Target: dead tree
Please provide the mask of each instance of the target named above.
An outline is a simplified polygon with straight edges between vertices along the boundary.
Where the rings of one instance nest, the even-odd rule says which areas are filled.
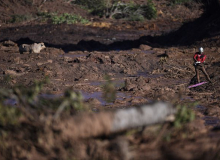
[[[119,110],[115,112],[104,112],[87,114],[82,116],[82,115],[70,118],[69,118],[54,125],[54,129],[60,131],[65,140],[69,141],[78,138],[85,138],[103,135],[107,135],[113,133],[143,126],[153,125],[154,124],[166,122],[168,117],[172,117],[176,110],[168,103],[159,102],[150,105],[146,105],[139,107],[135,107],[122,110]]]

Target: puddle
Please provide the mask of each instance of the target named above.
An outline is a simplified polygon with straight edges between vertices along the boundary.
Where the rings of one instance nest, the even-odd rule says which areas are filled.
[[[206,116],[205,116],[201,119],[205,120],[205,125],[210,126],[214,126],[212,127],[216,126],[214,127],[219,126],[220,126],[220,120],[218,117]],[[203,113],[204,113],[206,109],[207,108],[201,105],[197,105],[196,107],[195,105],[195,110],[197,110]]]
[[[113,83],[115,87],[120,87],[124,85],[124,80],[122,79],[118,80],[120,79],[118,79],[112,80]],[[94,81],[90,82],[90,85],[95,86],[101,86],[105,84],[107,82],[105,81]]]
[[[80,91],[84,99],[85,100],[89,100],[87,99],[93,98],[98,99],[101,103],[103,105],[110,105],[114,103],[109,103],[105,101],[102,97],[102,92],[97,92],[89,93],[84,91]],[[56,98],[58,98],[64,95],[62,94],[41,94],[40,96],[44,98],[51,99]],[[125,94],[121,92],[118,92],[116,95],[116,100],[123,100],[125,98],[130,98],[130,96]],[[15,103],[17,102],[15,101],[11,101],[7,103],[13,104],[12,103],[12,102]]]
[[[14,99],[8,99],[4,101],[4,105],[14,106],[17,105],[17,101]]]
[[[132,75],[128,77],[141,77],[139,76],[150,78],[157,78],[165,75],[161,74],[151,74],[148,72],[137,72],[137,74],[136,75]]]
[[[145,51],[141,50],[137,52],[133,51],[127,51],[126,53],[130,54],[141,53],[150,54],[154,54],[156,52],[152,50],[147,50]],[[119,52],[122,50],[118,49],[113,50]]]
[[[94,93],[81,92],[84,98],[84,100],[87,100],[91,98],[95,98],[99,100],[103,106],[106,105],[110,105],[114,103],[109,103],[105,101],[102,97],[102,92],[92,92]],[[125,98],[130,98],[130,96],[125,94],[121,92],[118,92],[116,95],[116,100],[123,100]]]
[[[85,54],[63,54],[65,55],[60,55],[60,57],[66,57],[73,58],[77,58],[85,56],[88,56]]]
[[[206,116],[202,119],[205,120],[205,125],[211,126],[215,126],[220,125],[220,119],[216,117]]]
[[[64,95],[62,94],[41,94],[40,97],[48,99],[60,98],[60,97]]]
[[[205,112],[206,108],[206,107],[200,105],[196,105],[198,106],[195,106],[195,110],[197,110],[203,113]]]

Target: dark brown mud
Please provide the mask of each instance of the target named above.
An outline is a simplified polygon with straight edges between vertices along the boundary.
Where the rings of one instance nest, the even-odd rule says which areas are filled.
[[[63,121],[71,123],[74,115],[64,115],[62,120],[58,121],[55,128],[49,128],[49,120],[44,124],[30,121],[24,118],[19,119],[20,125],[14,128],[10,126],[0,127],[8,131],[8,137],[2,133],[0,159],[121,159],[208,159],[219,159],[219,111],[220,86],[219,88],[220,47],[213,44],[218,44],[218,40],[207,43],[214,38],[204,35],[206,30],[202,29],[205,40],[201,41],[203,37],[198,37],[197,29],[193,24],[201,22],[200,19],[181,26],[185,21],[190,21],[201,15],[201,10],[189,12],[186,8],[184,14],[179,7],[174,8],[170,7],[168,11],[160,8],[158,21],[149,21],[141,23],[107,20],[103,20],[106,26],[100,28],[102,19],[88,26],[63,24],[57,25],[35,21],[22,24],[2,24],[0,35],[0,87],[9,89],[21,84],[28,88],[32,86],[36,80],[42,80],[47,76],[51,82],[44,86],[40,96],[50,100],[63,96],[65,90],[69,89],[81,92],[84,98],[83,102],[88,105],[91,113],[98,113],[104,111],[110,111],[129,108],[156,101],[168,101],[177,105],[188,106],[195,105],[191,108],[195,114],[196,119],[179,130],[169,125],[159,125],[146,127],[106,136],[93,137],[71,141],[67,141],[56,127],[62,127],[67,131],[69,126],[64,126]],[[204,48],[207,55],[206,68],[212,80],[212,84],[208,83],[196,88],[188,89],[191,80],[195,75],[192,57],[200,44],[205,44]],[[19,54],[18,45],[25,43],[30,44],[36,42],[44,42],[47,48],[43,50],[38,54]],[[103,85],[107,84],[106,75],[110,76],[116,91],[116,99],[110,103],[105,101],[103,97]],[[50,10],[62,12],[73,9],[62,5],[58,7],[57,2],[47,1],[53,5]],[[192,29],[190,33],[195,33],[193,38],[188,36],[179,38],[189,30],[187,26]],[[16,106],[16,100],[10,99],[5,102]],[[74,12],[79,11],[82,15],[89,16],[77,7]],[[15,1],[5,1],[3,4],[8,6]],[[78,123],[82,119],[86,121],[86,116],[79,116]],[[158,1],[158,7],[162,7],[165,3]],[[6,76],[10,76],[11,81],[5,81]],[[40,118],[45,120],[45,115],[41,114]],[[205,77],[201,74],[201,80],[205,81]],[[110,120],[103,116],[103,121]],[[91,122],[89,121],[86,127],[90,127]],[[178,12],[176,19],[172,16]],[[30,9],[25,11],[30,12],[35,11]],[[16,2],[17,6],[21,4]]]

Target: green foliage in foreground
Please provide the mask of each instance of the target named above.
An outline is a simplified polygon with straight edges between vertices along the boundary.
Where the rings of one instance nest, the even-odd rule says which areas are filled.
[[[192,121],[195,119],[195,114],[189,106],[190,105],[178,105],[177,108],[177,114],[176,114],[174,123],[173,123],[175,127],[179,128],[180,127],[184,124]]]
[[[1,88],[0,91],[0,126],[15,125],[17,122],[21,114],[32,121],[40,121],[40,116],[45,115],[51,115],[56,119],[60,117],[63,113],[68,114],[75,114],[79,111],[87,111],[87,107],[83,102],[83,98],[80,92],[76,92],[70,89],[65,92],[64,94],[57,97],[49,98],[40,94],[45,84],[49,83],[48,77],[41,81],[36,81],[32,86],[28,87],[22,86],[24,85],[15,86],[10,89]],[[5,103],[9,100],[10,102],[11,100],[16,102],[16,106],[11,103]]]
[[[9,106],[5,106],[1,104],[0,105],[0,126],[4,126],[4,127],[12,125],[14,125],[18,124],[18,119],[21,115],[21,113],[19,109],[14,107]]]

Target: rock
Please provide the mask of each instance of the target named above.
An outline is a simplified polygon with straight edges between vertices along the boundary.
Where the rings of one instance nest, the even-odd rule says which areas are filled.
[[[4,73],[2,74],[8,74],[14,76],[20,76],[24,74],[25,73],[17,73],[16,71],[12,70],[7,70],[2,72]]]
[[[159,54],[164,54],[165,52],[165,50],[163,49],[157,48],[153,48],[154,53]]]
[[[141,89],[145,91],[147,91],[151,90],[151,87],[148,85],[144,85]]]
[[[61,49],[53,48],[47,47],[45,50],[45,51],[55,55],[62,55],[66,53]]]
[[[98,99],[94,98],[90,98],[90,100],[89,98],[87,102],[92,105],[101,105],[101,103]]]
[[[8,47],[13,46],[17,46],[17,44],[12,41],[8,40],[9,41],[5,41],[1,44],[4,44],[2,45]]]
[[[153,48],[151,46],[145,45],[142,44],[142,46],[141,44],[139,48],[142,50],[146,51],[147,50],[151,50]]]
[[[212,47],[211,46],[210,51],[214,52],[218,49],[216,47]]]
[[[49,59],[51,60],[47,60],[48,63],[53,63],[53,60]]]

